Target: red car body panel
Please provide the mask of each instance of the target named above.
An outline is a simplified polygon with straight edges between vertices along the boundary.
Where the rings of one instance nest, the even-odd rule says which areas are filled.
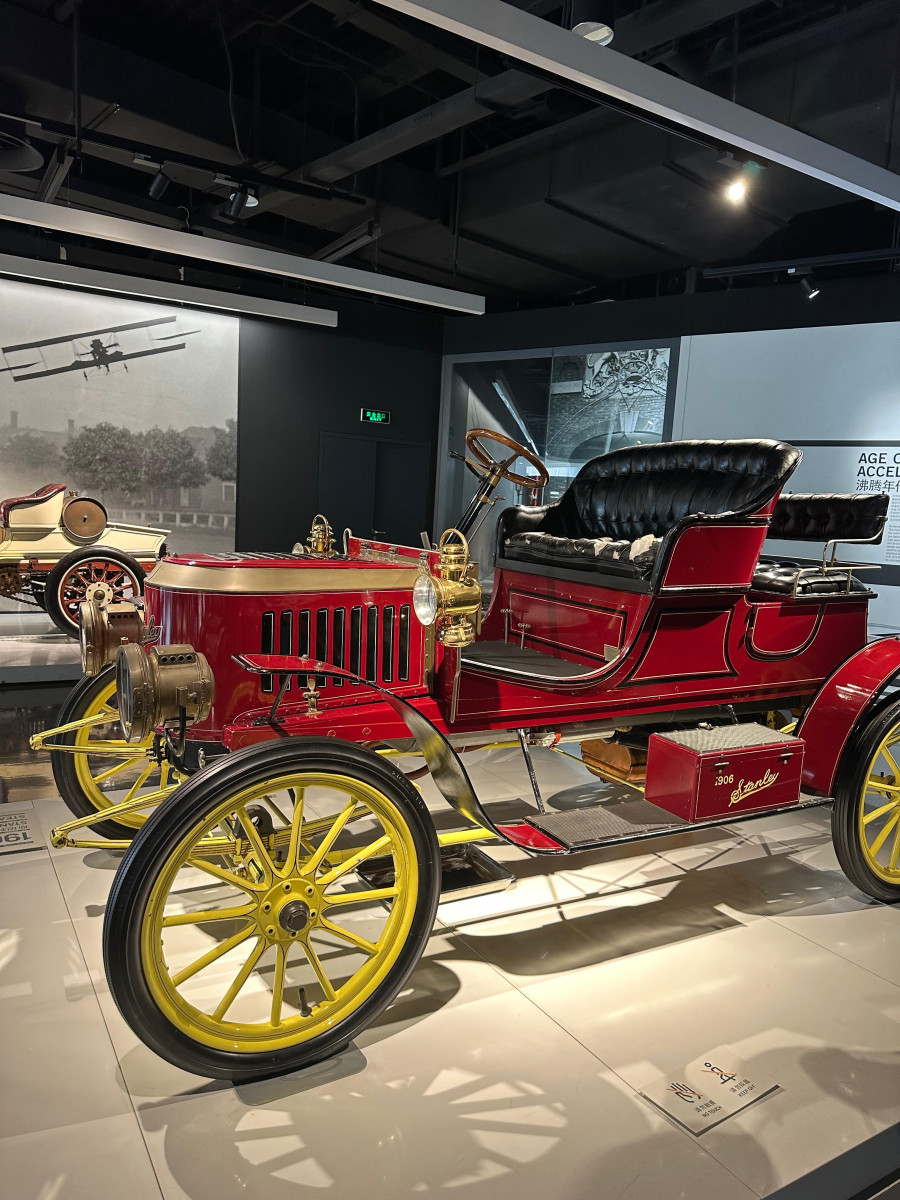
[[[775,500],[743,518],[693,518],[667,537],[652,584],[597,574],[504,564],[495,571],[491,604],[474,647],[467,651],[446,650],[414,617],[411,588],[419,568],[435,570],[436,552],[349,539],[346,555],[333,558],[309,555],[182,556],[166,559],[147,581],[144,600],[168,644],[189,643],[206,655],[215,677],[216,698],[208,718],[188,728],[188,739],[219,742],[233,750],[286,734],[326,736],[362,743],[409,738],[409,729],[384,692],[412,704],[441,736],[523,728],[556,731],[600,721],[610,726],[657,714],[661,723],[744,705],[751,714],[788,705],[810,706],[800,731],[807,746],[803,786],[827,794],[854,722],[887,677],[900,668],[900,643],[895,638],[865,647],[868,591],[793,596],[753,590],[752,581]],[[545,673],[519,675],[478,658],[479,644],[509,642],[541,655]],[[557,843],[529,827],[514,824],[502,835],[537,851],[552,852]],[[316,701],[310,704],[297,659],[340,668],[318,676]],[[270,673],[238,663],[238,655],[265,656]],[[272,713],[281,685],[280,670],[295,672]],[[562,671],[546,678],[546,667],[556,660]]]
[[[807,744],[803,773],[803,786],[829,796],[832,790],[842,755],[858,719],[887,681],[900,672],[900,638],[890,637],[869,644],[851,656],[828,680],[805,713],[797,731]]]

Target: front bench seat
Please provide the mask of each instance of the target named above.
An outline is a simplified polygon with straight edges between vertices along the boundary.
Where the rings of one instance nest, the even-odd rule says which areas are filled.
[[[518,506],[501,512],[495,536],[495,561],[506,560],[646,579],[652,572],[663,538],[685,517],[696,514],[753,513],[776,495],[801,458],[800,451],[786,443],[764,440],[688,441],[649,444],[622,448],[587,462],[557,503],[538,507]]]
[[[794,493],[781,496],[776,504],[766,540],[810,541],[825,544],[834,541],[880,543],[890,504],[890,495],[886,493]],[[870,591],[864,583],[854,578],[847,567],[833,566],[817,569],[799,562],[774,559],[767,556],[761,561],[754,575],[752,586],[754,590],[793,595],[831,594]]]

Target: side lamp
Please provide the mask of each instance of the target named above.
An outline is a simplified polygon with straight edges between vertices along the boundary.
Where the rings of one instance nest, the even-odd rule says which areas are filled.
[[[413,607],[419,621],[427,627],[435,624],[438,639],[447,647],[461,649],[473,644],[480,629],[482,594],[476,571],[470,563],[468,542],[461,532],[451,527],[442,535],[438,547],[440,558],[436,574],[432,575],[425,561],[413,589]]]

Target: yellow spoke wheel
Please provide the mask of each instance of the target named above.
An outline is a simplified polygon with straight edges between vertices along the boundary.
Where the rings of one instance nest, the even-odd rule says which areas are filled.
[[[431,931],[440,887],[439,852],[432,822],[417,791],[394,766],[368,751],[328,739],[292,738],[237,752],[193,777],[146,822],[124,858],[107,905],[104,928],[104,955],[111,992],[130,1027],[156,1052],[183,1069],[208,1076],[238,1079],[295,1070],[339,1051],[390,1004],[421,955]]]
[[[900,901],[900,700],[877,712],[859,732],[846,753],[836,788],[833,829],[836,852],[843,868],[855,885],[874,898],[887,902]]]
[[[59,725],[87,718],[109,716],[107,720],[60,735],[55,740],[76,750],[50,750],[54,777],[61,796],[74,815],[80,817],[98,814],[101,818],[90,828],[101,836],[117,839],[130,838],[146,819],[146,812],[137,811],[111,819],[102,819],[103,811],[117,804],[180,782],[181,778],[168,763],[160,765],[148,756],[153,737],[142,743],[128,743],[124,740],[118,718],[114,666],[109,666],[96,676],[83,678],[69,695],[58,717]]]

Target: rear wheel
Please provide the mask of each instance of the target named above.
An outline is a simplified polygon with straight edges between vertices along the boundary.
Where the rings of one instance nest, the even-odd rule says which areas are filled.
[[[845,753],[836,789],[833,816],[833,837],[837,856],[846,874],[859,889],[876,899],[889,903],[900,901],[900,701],[895,701],[872,716],[852,741]]]
[[[90,724],[58,736],[52,740],[75,750],[50,750],[54,778],[62,798],[75,817],[99,814],[91,829],[101,836],[113,839],[130,839],[146,819],[146,813],[137,811],[114,819],[102,819],[103,810],[125,801],[178,783],[181,778],[167,762],[160,764],[150,756],[153,735],[141,743],[128,743],[124,739],[119,721],[116,692],[115,667],[109,666],[95,676],[82,679],[65,701],[58,718],[60,725],[84,719],[92,720]]]
[[[242,1079],[293,1071],[338,1052],[390,1004],[421,956],[432,928],[440,886],[439,853],[433,825],[415,788],[389,763],[354,746],[325,739],[295,738],[234,753],[191,779],[138,832],[118,871],[104,917],[104,955],[109,986],[123,1017],[152,1050],[184,1070],[212,1077]],[[256,818],[261,805],[273,813],[272,832]]]
[[[101,547],[86,547],[73,551],[61,559],[49,572],[45,589],[46,610],[60,631],[71,637],[78,637],[80,605],[87,599],[96,598],[107,602],[138,599],[141,595],[145,574],[141,566],[130,556],[120,551]]]

